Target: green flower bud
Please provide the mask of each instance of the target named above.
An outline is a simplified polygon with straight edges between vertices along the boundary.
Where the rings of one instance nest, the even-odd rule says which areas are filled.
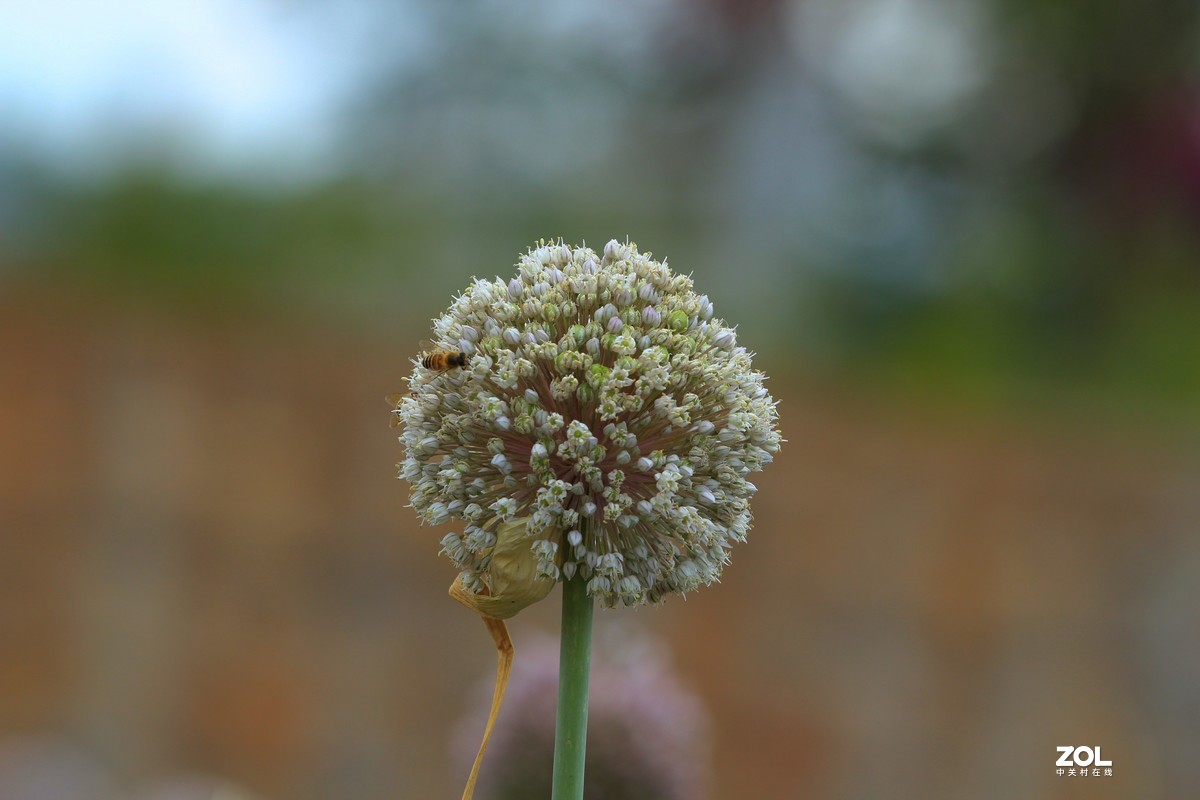
[[[594,388],[600,387],[607,378],[610,372],[609,368],[599,364],[594,364],[587,369],[586,379],[586,383]]]

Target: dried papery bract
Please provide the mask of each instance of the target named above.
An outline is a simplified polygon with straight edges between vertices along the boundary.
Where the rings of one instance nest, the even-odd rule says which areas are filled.
[[[449,595],[480,615],[497,649],[498,657],[496,680],[491,707],[480,745],[465,787],[463,798],[469,800],[473,794],[480,767],[505,695],[515,650],[504,620],[513,616],[524,608],[545,597],[553,587],[554,582],[535,574],[536,564],[524,540],[524,520],[499,523],[497,538],[488,569],[488,584],[479,595],[468,591],[458,579],[451,583]]]
[[[771,461],[780,444],[775,404],[732,328],[715,316],[712,302],[694,291],[692,281],[630,245],[613,240],[599,254],[589,248],[541,243],[520,258],[513,279],[475,280],[434,323],[434,346],[465,355],[465,366],[433,371],[415,361],[409,392],[396,404],[405,452],[399,475],[410,483],[412,505],[430,525],[462,519],[465,529],[442,538],[442,549],[461,570],[457,599],[502,607],[542,597],[554,581],[585,580],[587,594],[607,606],[653,603],[718,580],[733,543],[743,541],[751,525],[749,498],[757,490],[747,477]]]

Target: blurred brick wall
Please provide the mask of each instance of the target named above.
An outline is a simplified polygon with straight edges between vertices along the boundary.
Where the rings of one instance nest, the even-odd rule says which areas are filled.
[[[475,680],[492,672],[492,651],[483,627],[444,595],[455,571],[437,552],[442,531],[419,528],[393,475],[399,455],[382,395],[403,388],[407,348],[298,324],[171,314],[11,289],[0,305],[0,747],[36,735],[87,752],[115,784],[130,787],[177,771],[222,776],[273,800],[455,796],[461,779],[449,766],[448,737]],[[760,480],[752,540],[737,549],[722,585],[660,609],[600,614],[600,626],[648,630],[667,638],[683,678],[708,702],[717,730],[714,797],[1135,798],[1196,796],[1200,789],[1190,762],[1200,744],[1200,622],[1200,462],[1191,443],[1074,422],[1067,431],[1032,422],[947,418],[775,382],[787,446]],[[1057,744],[1100,745],[1117,767],[1114,778],[1060,779],[1053,770]],[[513,623],[519,654],[522,631],[555,629],[557,594]]]

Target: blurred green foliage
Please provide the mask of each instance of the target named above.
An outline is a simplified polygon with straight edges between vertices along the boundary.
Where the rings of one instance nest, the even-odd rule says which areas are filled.
[[[370,205],[362,189],[346,183],[296,191],[271,190],[251,185],[183,182],[164,170],[138,170],[85,189],[58,188],[54,225],[53,270],[114,292],[144,294],[151,297],[165,294],[177,301],[227,302],[232,299],[267,295],[291,284],[320,283],[336,271],[351,281],[372,246],[379,244],[384,232],[368,212]]]
[[[988,229],[967,237],[948,257],[940,284],[920,285],[855,269],[806,270],[797,285],[779,284],[817,313],[796,329],[799,342],[778,335],[756,344],[758,349],[802,356],[792,367],[802,373],[868,380],[906,393],[929,394],[975,405],[1043,402],[1045,397],[1065,407],[1081,399],[1101,408],[1193,418],[1200,399],[1200,293],[1196,239],[1182,226],[1156,226],[1085,242],[1045,202],[1031,202],[987,221]],[[231,184],[182,182],[167,172],[142,169],[84,189],[41,187],[54,211],[52,249],[33,260],[45,259],[41,278],[79,283],[101,293],[138,297],[147,302],[225,307],[233,305],[261,312],[296,309],[344,315],[358,312],[416,316],[409,324],[419,327],[461,283],[464,272],[447,243],[465,235],[452,208],[444,201],[400,202],[377,184],[350,180],[289,190]],[[527,204],[466,222],[472,253],[505,250],[472,273],[491,274],[526,243],[521,230],[567,230],[580,224],[579,214],[563,207]],[[683,238],[696,221],[656,222],[664,238]],[[769,330],[789,330],[786,319],[769,320]]]
[[[936,392],[976,404],[1051,397],[1065,408],[1082,399],[1111,410],[1166,411],[1196,420],[1200,392],[1200,254],[1194,235],[1185,228],[1170,225],[1110,236],[1099,230],[1092,241],[1083,241],[1043,203],[1029,203],[983,237],[957,251],[947,271],[954,277],[935,289],[873,282],[856,271],[825,280],[816,291],[836,363],[866,372],[894,386],[912,391]]]

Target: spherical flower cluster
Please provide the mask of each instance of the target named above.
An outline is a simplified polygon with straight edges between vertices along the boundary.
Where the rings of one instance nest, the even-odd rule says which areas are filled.
[[[428,524],[464,519],[465,531],[444,537],[442,550],[461,568],[463,585],[474,593],[483,590],[498,532],[520,524],[542,579],[586,579],[588,592],[606,605],[654,602],[717,580],[733,543],[743,541],[751,525],[749,498],[757,489],[746,477],[769,463],[780,445],[775,404],[732,329],[716,317],[708,297],[694,293],[691,280],[629,245],[613,241],[599,254],[588,248],[542,243],[521,257],[513,280],[475,281],[434,324],[436,346],[466,355],[466,367],[436,370],[415,363],[408,394],[397,405],[405,454],[399,474],[412,485],[411,503]]]

